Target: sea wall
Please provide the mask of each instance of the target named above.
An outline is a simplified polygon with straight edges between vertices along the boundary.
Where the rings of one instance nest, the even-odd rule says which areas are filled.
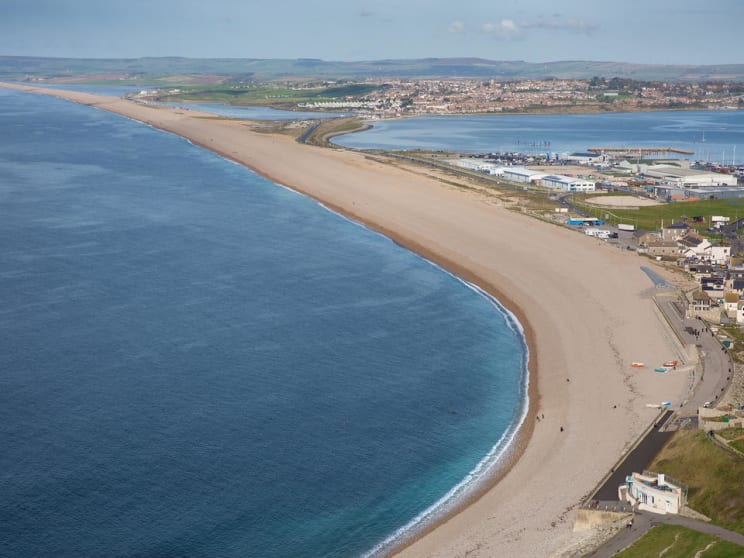
[[[599,528],[611,526],[621,521],[626,522],[634,516],[631,512],[620,512],[581,508],[577,510],[573,531],[578,532]]]

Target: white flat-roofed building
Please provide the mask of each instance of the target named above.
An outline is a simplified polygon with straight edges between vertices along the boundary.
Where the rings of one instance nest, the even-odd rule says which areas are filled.
[[[549,175],[551,176],[546,176],[541,179],[541,185],[545,187],[564,191],[577,192],[588,192],[595,191],[596,185],[593,181],[562,175]]]
[[[491,175],[502,176],[505,167],[489,161],[484,161],[479,159],[465,158],[460,158],[448,161],[448,162],[462,168]]]
[[[718,185],[737,186],[737,177],[733,175],[681,168],[673,166],[656,165],[646,168],[643,174],[647,176],[660,179],[670,184],[681,186],[713,186]]]
[[[525,183],[535,183],[547,175],[539,171],[530,170],[524,167],[516,167],[508,167],[504,168],[503,177],[507,180],[514,182]]]
[[[731,254],[731,246],[715,245],[707,249],[706,252],[711,263],[721,265],[728,264],[730,260]]]
[[[687,501],[687,487],[681,483],[667,477],[663,474],[645,471],[641,474],[634,472],[626,477],[626,482],[618,487],[618,496],[621,501],[626,501],[641,510],[661,514],[678,514]]]

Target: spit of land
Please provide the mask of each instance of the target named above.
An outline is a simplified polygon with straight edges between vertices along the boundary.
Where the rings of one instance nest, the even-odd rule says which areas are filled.
[[[362,153],[303,145],[286,136],[254,132],[245,122],[217,119],[191,111],[153,107],[121,99],[74,92],[14,86],[19,89],[60,97],[126,116],[176,134],[249,167],[276,182],[318,199],[332,208],[375,229],[490,292],[505,304],[523,324],[530,350],[530,410],[509,458],[480,495],[442,519],[400,552],[404,556],[532,556],[571,555],[585,540],[572,531],[573,507],[590,492],[621,455],[659,412],[646,404],[682,400],[686,382],[684,375],[652,373],[653,368],[630,368],[631,361],[654,363],[677,358],[675,346],[653,306],[653,287],[635,255],[609,247],[601,241],[523,215],[490,202],[482,192],[449,187],[431,175],[424,175],[369,159]]]

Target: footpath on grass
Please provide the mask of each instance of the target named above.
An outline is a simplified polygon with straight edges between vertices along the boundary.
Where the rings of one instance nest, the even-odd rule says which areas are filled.
[[[636,542],[652,527],[658,524],[665,524],[678,525],[710,535],[715,536],[732,543],[742,546],[742,555],[744,555],[744,535],[740,534],[706,522],[671,514],[661,515],[648,512],[635,512],[632,527],[623,529],[614,537],[597,549],[590,553],[585,555],[585,558],[610,558]]]

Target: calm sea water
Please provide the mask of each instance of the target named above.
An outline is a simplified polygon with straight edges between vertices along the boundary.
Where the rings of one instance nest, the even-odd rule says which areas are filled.
[[[665,111],[657,112],[573,115],[498,115],[443,117],[423,117],[397,120],[375,121],[369,131],[335,137],[333,141],[340,145],[357,148],[398,150],[417,149],[477,152],[519,152],[539,154],[585,151],[592,147],[643,147],[648,146],[671,147],[693,151],[696,159],[731,163],[735,156],[740,165],[744,160],[744,111]]]
[[[111,114],[51,98],[0,90],[0,458],[0,556],[181,556],[228,557],[357,556],[368,552],[464,483],[470,485],[504,444],[523,412],[525,347],[518,326],[491,300],[435,266],[309,200],[178,138]]]

